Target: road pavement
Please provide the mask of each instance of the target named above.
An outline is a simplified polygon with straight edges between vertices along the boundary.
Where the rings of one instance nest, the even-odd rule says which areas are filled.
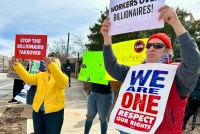
[[[8,74],[4,73],[0,73],[0,99],[11,93],[12,93],[13,79],[11,78],[7,78],[6,75]]]

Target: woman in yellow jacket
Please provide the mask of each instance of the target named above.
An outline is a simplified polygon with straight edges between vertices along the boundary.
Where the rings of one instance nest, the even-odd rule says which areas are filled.
[[[57,58],[53,57],[49,57],[45,59],[47,70],[46,72],[42,72],[35,74],[29,74],[24,68],[18,61],[16,58],[12,59],[14,69],[22,80],[27,83],[33,85],[37,85],[37,88],[35,96],[33,102],[32,106],[33,108],[33,120],[34,130],[35,134],[60,134],[61,129],[62,127],[64,115],[64,111],[65,91],[66,87],[68,84],[68,80],[69,80],[68,76],[63,73],[60,68],[60,62]]]

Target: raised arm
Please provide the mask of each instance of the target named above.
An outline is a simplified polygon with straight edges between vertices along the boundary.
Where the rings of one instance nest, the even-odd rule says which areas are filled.
[[[54,58],[49,57],[45,59],[46,66],[47,68],[53,76],[55,81],[56,81],[57,85],[62,88],[65,88],[68,84],[69,79],[68,76],[63,73],[57,64]]]
[[[110,75],[114,78],[121,82],[123,82],[126,76],[129,69],[129,67],[127,66],[122,65],[118,64],[116,58],[113,53],[111,45],[112,44],[112,40],[110,34],[109,36],[108,31],[110,24],[109,18],[106,18],[102,24],[101,31],[102,34],[104,39],[103,53],[104,59],[105,68],[106,70],[109,74]]]
[[[22,64],[18,62],[18,61],[14,56],[12,59],[12,64],[14,69],[19,76],[25,83],[33,85],[37,85],[38,75],[36,74],[29,74],[26,69],[22,66]]]
[[[178,18],[178,17],[174,8],[170,7],[166,5],[164,6],[161,7],[161,9],[160,7],[158,11],[160,12],[159,19],[159,20],[161,19],[165,20],[163,21],[165,22],[172,26],[177,36],[179,36],[184,33],[186,32],[186,30],[183,26]]]
[[[159,9],[160,13],[159,19],[162,19],[167,23],[172,26],[177,36],[177,39],[179,43],[180,53],[180,54],[182,61],[180,65],[177,70],[176,77],[179,96],[183,98],[189,94],[194,88],[199,75],[200,75],[200,53],[197,46],[196,41],[192,38],[191,38],[189,34],[183,26],[177,16],[176,11],[172,8],[168,6],[164,6]]]

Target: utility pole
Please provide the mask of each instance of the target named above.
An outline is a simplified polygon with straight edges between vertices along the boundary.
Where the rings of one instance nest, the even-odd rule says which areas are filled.
[[[68,55],[69,49],[69,43],[70,33],[68,33],[68,37],[67,44],[67,60],[69,55],[69,53]]]
[[[79,62],[79,51],[78,53],[78,64]]]

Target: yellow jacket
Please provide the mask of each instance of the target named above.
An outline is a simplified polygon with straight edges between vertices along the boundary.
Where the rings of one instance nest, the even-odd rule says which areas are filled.
[[[32,106],[34,110],[34,111],[38,112],[43,102],[44,102],[45,113],[51,113],[56,112],[64,108],[65,94],[65,90],[68,84],[68,80],[69,80],[68,76],[63,73],[55,62],[53,62],[48,65],[48,68],[51,73],[48,72],[48,71],[35,74],[29,74],[25,69],[20,63],[13,66],[15,71],[16,71],[19,76],[25,83],[33,85],[37,85],[37,88],[35,96],[33,102]]]

